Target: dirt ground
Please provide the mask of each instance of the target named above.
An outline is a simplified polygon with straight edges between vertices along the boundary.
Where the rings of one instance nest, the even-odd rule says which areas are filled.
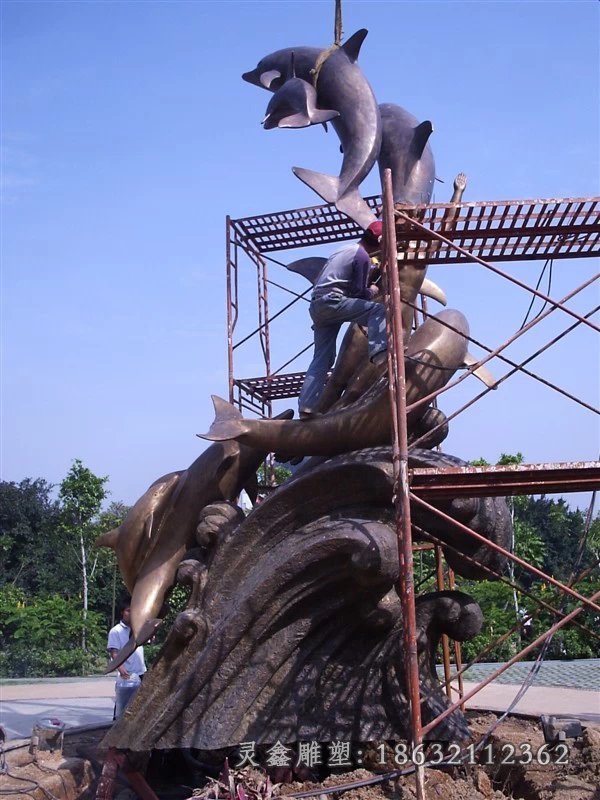
[[[588,728],[578,740],[569,740],[569,763],[565,765],[517,764],[501,764],[502,760],[510,761],[515,747],[515,762],[526,748],[521,749],[525,743],[531,745],[531,752],[537,754],[545,743],[540,724],[536,721],[508,717],[493,733],[489,741],[491,749],[484,752],[483,760],[489,763],[425,770],[425,787],[427,800],[567,800],[600,800],[600,730]],[[376,785],[357,788],[344,793],[345,800],[414,800],[416,793],[414,774]],[[374,772],[362,769],[343,775],[332,776],[319,785],[325,787],[351,783],[374,777]],[[497,718],[491,714],[481,714],[470,719],[470,724],[475,740],[479,739]],[[307,783],[283,785],[282,794],[302,792],[318,788],[316,784]]]
[[[493,731],[484,750],[468,759],[471,763],[442,768],[426,768],[425,773],[426,800],[596,800],[600,800],[600,729],[585,726],[581,737],[566,740],[569,750],[566,764],[537,763],[538,759],[545,760],[547,752],[540,723],[536,720],[508,717]],[[369,785],[350,788],[342,793],[322,794],[328,789],[380,778],[389,771],[398,769],[392,748],[386,746],[383,764],[380,749],[365,745],[362,769],[299,782],[273,784],[282,774],[273,774],[267,783],[265,773],[254,770],[233,771],[225,783],[214,780],[199,788],[176,766],[164,771],[160,765],[147,773],[148,780],[159,798],[200,798],[204,800],[233,800],[256,800],[266,800],[314,790],[317,800],[334,799],[343,796],[344,800],[412,800],[416,797],[415,774],[397,776]],[[0,776],[0,795],[10,791],[10,797],[46,800],[51,796],[60,800],[93,800],[103,758],[97,747],[104,731],[89,731],[66,737],[62,754],[38,753],[37,764],[26,747],[5,753],[8,773]],[[474,742],[478,742],[497,719],[494,714],[471,712],[469,718]],[[115,786],[115,800],[135,800],[136,796],[121,777]],[[534,754],[531,763],[521,763],[529,760],[528,753]],[[551,757],[564,756],[562,750]]]

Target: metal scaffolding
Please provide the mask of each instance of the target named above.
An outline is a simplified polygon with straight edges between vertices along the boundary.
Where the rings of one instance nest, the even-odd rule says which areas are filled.
[[[488,354],[465,373],[417,403],[429,403],[464,380],[478,366],[495,357],[512,367],[499,383],[519,371],[585,408],[590,413],[599,414],[595,406],[536,374],[526,365],[579,325],[600,333],[592,318],[599,307],[580,315],[566,303],[599,277],[594,275],[558,301],[494,265],[500,262],[593,257],[600,253],[600,198],[520,200],[394,207],[389,170],[385,177],[383,197],[367,197],[368,206],[380,213],[384,222],[384,247],[383,268],[388,338],[388,368],[393,427],[393,458],[400,571],[398,590],[404,614],[406,667],[411,713],[413,746],[418,746],[440,721],[509,667],[566,624],[583,625],[575,618],[587,608],[600,613],[599,593],[587,598],[574,588],[584,575],[574,576],[567,586],[435,508],[430,502],[444,498],[592,491],[600,489],[600,462],[530,464],[498,467],[449,467],[441,469],[409,469],[406,415],[415,405],[407,405],[404,378],[403,337],[396,253],[405,261],[432,264],[477,264],[544,301],[545,309],[502,344],[492,349],[471,338]],[[463,668],[459,644],[455,643],[455,673],[451,675],[450,644],[446,636],[442,641],[444,681],[450,699],[452,681],[458,679],[460,695],[441,715],[422,726],[416,639],[413,552],[430,546],[435,552],[437,589],[454,588],[454,573],[444,565],[440,539],[411,523],[411,505],[425,508],[468,536],[493,549],[579,603],[569,614],[517,586],[540,606],[552,612],[557,621],[481,683],[463,695],[462,676],[469,665]],[[275,283],[295,298],[271,316],[268,299],[268,261],[275,252],[355,240],[363,231],[329,204],[227,221],[227,306],[229,385],[230,401],[240,407],[270,418],[273,400],[297,397],[305,374],[282,372],[306,347],[273,372],[271,365],[270,322],[307,296]],[[503,350],[557,309],[570,317],[570,327],[519,363],[505,357]],[[256,329],[236,340],[241,303],[239,278],[243,255],[256,269],[258,307]],[[237,348],[253,337],[259,338],[264,368],[261,377],[240,377],[237,373]],[[423,767],[417,766],[417,797],[425,798]],[[487,388],[447,418],[456,417],[491,390]],[[477,659],[516,631],[517,625],[478,655]],[[431,544],[412,546],[412,531]],[[414,312],[429,317],[425,302]],[[518,586],[505,576],[487,570],[510,585]],[[446,224],[451,213],[452,225]]]

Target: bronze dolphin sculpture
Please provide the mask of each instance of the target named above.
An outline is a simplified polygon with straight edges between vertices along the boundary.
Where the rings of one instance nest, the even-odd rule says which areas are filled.
[[[376,162],[381,146],[381,120],[376,98],[369,83],[356,62],[367,31],[363,29],[357,32],[321,64],[316,83],[319,106],[339,112],[339,117],[332,119],[331,123],[340,140],[343,152],[343,158],[339,178],[293,166],[294,174],[327,202],[335,204],[339,211],[348,215],[365,229],[376,217],[359,193],[358,188]]]
[[[159,528],[168,501],[176,488],[183,471],[169,473],[156,480],[128,512],[120,526],[98,537],[95,542],[96,547],[109,547],[115,550],[120,573],[129,592],[133,591],[136,578],[145,559],[156,540],[156,533]]]
[[[255,70],[241,76],[247,81],[276,92],[268,107],[275,116],[284,116],[288,120],[286,127],[305,127],[306,119],[303,109],[310,85],[316,86],[318,108],[338,113],[331,123],[340,139],[344,156],[339,178],[297,167],[293,168],[293,173],[327,202],[334,203],[339,210],[349,216],[365,229],[375,219],[375,215],[359,193],[358,188],[377,160],[381,144],[381,119],[376,99],[369,83],[356,63],[361,46],[367,34],[366,29],[361,29],[316,66],[323,51],[315,48],[288,48],[264,57]],[[285,82],[292,53],[295,60],[295,81],[303,80],[307,86],[297,83],[290,86]],[[296,103],[292,113],[283,115],[282,110],[291,105]],[[294,114],[298,114],[296,125],[289,123]]]
[[[391,441],[391,423],[387,380],[382,377],[356,402],[337,411],[304,421],[246,419],[229,403],[213,395],[216,417],[208,433],[197,435],[213,441],[235,440],[250,446],[274,452],[284,452],[287,456],[332,455],[387,444]],[[406,351],[406,386],[407,402],[411,404],[446,384],[454,372],[463,365],[467,350],[468,324],[466,318],[457,310],[444,310],[421,325],[410,338]],[[423,404],[409,413],[409,424],[417,422],[428,409]]]
[[[390,168],[392,173],[393,202],[411,205],[426,204],[430,202],[435,178],[435,165],[432,151],[427,141],[434,129],[430,121],[419,123],[415,117],[397,104],[386,103],[379,105],[382,123],[382,142],[378,162],[382,185],[385,169]]]
[[[268,127],[301,127],[322,122],[320,118],[311,120],[305,109],[312,101],[316,76],[316,104],[318,108],[339,109],[342,119],[332,125],[340,137],[342,154],[348,144],[352,145],[358,134],[364,135],[367,128],[363,119],[359,130],[354,125],[349,135],[344,126],[344,109],[335,102],[360,108],[364,103],[364,87],[355,79],[346,80],[337,100],[331,96],[331,87],[326,84],[330,74],[325,68],[332,54],[322,61],[325,51],[305,47],[280,50],[262,59],[256,69],[242,76],[245,80],[275,93],[267,108]],[[435,164],[428,140],[434,128],[430,121],[419,123],[415,117],[400,106],[390,103],[378,105],[381,127],[380,147],[377,156],[381,177],[387,167],[392,170],[394,202],[412,205],[430,202],[435,176]],[[368,214],[361,214],[361,220],[341,207],[326,184],[325,178],[309,171],[294,168],[294,172],[328,202],[336,202],[337,206],[366,227]],[[356,58],[366,34],[364,30],[356,33],[346,44]],[[298,51],[297,67],[293,71],[294,81],[290,83],[288,64],[291,57],[295,58]],[[326,80],[322,83],[321,75],[324,71]]]
[[[232,441],[212,445],[199,456],[185,472],[169,474],[155,482],[131,510],[120,527],[98,538],[96,545],[112,547],[116,552],[121,572],[131,593],[131,628],[137,642],[144,625],[158,616],[168,590],[174,581],[178,566],[187,550],[195,544],[195,532],[200,512],[207,504],[220,500],[234,500],[248,480],[252,477],[267,453]],[[285,412],[282,416],[291,417],[293,412]]]
[[[266,115],[262,122],[264,128],[268,130],[276,127],[283,128],[301,128],[322,123],[327,130],[326,123],[339,116],[339,111],[317,108],[317,92],[314,85],[296,76],[295,69],[295,55],[292,51],[290,73],[282,87],[275,92],[267,106]]]
[[[284,84],[287,77],[287,71],[293,53],[295,65],[295,71],[298,76],[306,80],[310,80],[310,75],[320,55],[326,48],[320,47],[297,46],[279,50],[266,56],[259,61],[256,68],[243,74],[242,79],[258,87],[274,92]]]

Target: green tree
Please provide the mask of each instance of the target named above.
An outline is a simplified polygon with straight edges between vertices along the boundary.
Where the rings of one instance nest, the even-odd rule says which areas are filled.
[[[30,597],[20,588],[10,585],[0,588],[0,675],[4,677],[24,677],[85,674],[95,667],[102,651],[103,638],[101,616],[90,611],[85,622],[78,601],[57,596],[43,597]],[[81,647],[81,635],[85,628],[87,635],[89,649],[85,653]]]
[[[292,474],[290,469],[280,464],[267,465],[267,468],[265,472],[265,463],[258,468],[257,475],[258,483],[260,488],[273,487],[278,486],[286,481]]]
[[[600,582],[597,569],[600,553],[600,517],[592,520],[586,536],[586,518],[579,510],[571,510],[563,498],[555,500],[546,497],[516,496],[507,499],[513,516],[514,534],[513,550],[518,556],[550,575],[566,583],[585,570],[590,570],[589,577],[575,587],[587,596],[600,589]],[[465,652],[471,656],[501,633],[502,625],[507,630],[526,616],[534,615],[526,633],[527,638],[533,639],[557,621],[557,617],[547,610],[540,613],[538,604],[517,590],[484,581],[480,583],[460,582],[460,588],[472,594],[481,605],[485,618],[484,628],[477,638],[465,646]],[[575,626],[569,626],[555,634],[548,648],[548,657],[561,658],[596,657],[600,655],[599,641]],[[510,563],[507,569],[509,578],[566,613],[576,607],[568,597],[552,590],[550,586],[527,570]],[[492,658],[504,658],[520,649],[521,633],[493,651]],[[578,619],[593,630],[597,630],[600,621],[587,609]],[[498,465],[520,464],[523,460],[522,453],[514,455],[501,454]],[[490,466],[484,459],[479,459],[473,465]]]
[[[104,614],[107,624],[110,623],[110,627],[114,626],[116,619],[117,598],[124,599],[127,591],[122,581],[118,568],[115,551],[108,548],[101,548],[94,553],[97,563],[95,575],[94,602],[95,608]],[[105,510],[99,514],[97,526],[97,536],[118,527],[124,520],[130,507],[120,501],[112,501]]]
[[[87,650],[86,634],[86,626],[89,604],[89,585],[98,562],[99,555],[97,551],[90,563],[90,550],[98,533],[97,520],[101,505],[107,494],[105,487],[108,478],[95,476],[79,459],[75,459],[69,472],[60,485],[59,496],[61,503],[61,526],[67,541],[71,546],[76,542],[75,552],[81,576],[83,613],[83,625],[81,637],[81,644],[83,652]]]
[[[0,579],[0,586],[8,583],[21,588],[28,594],[44,591],[49,562],[46,556],[47,542],[53,540],[58,522],[59,508],[57,501],[51,498],[52,484],[40,478],[34,479],[26,478],[18,483],[0,481],[0,557],[3,567]]]

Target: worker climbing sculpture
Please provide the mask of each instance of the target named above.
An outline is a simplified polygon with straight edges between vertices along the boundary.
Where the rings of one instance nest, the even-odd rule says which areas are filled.
[[[124,581],[131,593],[132,648],[155,632],[168,591],[177,582],[190,587],[189,604],[177,617],[138,695],[106,737],[106,745],[137,751],[179,748],[219,750],[250,740],[259,743],[349,740],[396,740],[409,737],[407,680],[403,658],[403,614],[396,588],[399,568],[393,497],[392,419],[388,393],[387,363],[371,363],[364,327],[353,323],[346,332],[332,372],[310,419],[294,419],[291,410],[273,419],[248,419],[228,402],[214,395],[215,421],[202,436],[212,443],[187,470],[170,473],[157,480],[134,506],[120,527],[102,537],[97,544],[114,547]],[[392,172],[394,202],[408,206],[430,202],[436,169],[429,141],[433,128],[393,103],[379,104],[356,60],[367,33],[361,29],[338,48],[292,47],[264,56],[243,80],[273,92],[263,121],[266,130],[332,123],[343,149],[341,173],[336,177],[294,167],[296,177],[366,230],[377,219],[358,189],[375,164]],[[413,306],[421,291],[445,303],[444,292],[426,278],[427,262],[402,258],[390,266],[399,271],[403,313],[409,445],[410,467],[458,466],[464,461],[435,449],[448,435],[446,415],[426,400],[472,359],[468,352],[469,324],[460,310],[444,309],[413,329]],[[459,642],[477,634],[483,621],[476,601],[458,591],[439,591],[416,597],[422,721],[434,719],[450,703],[440,688],[434,665],[437,644],[444,633]],[[458,575],[480,580],[503,568],[503,556],[420,509],[414,509],[415,525],[441,540],[447,561]],[[502,498],[456,498],[436,502],[445,513],[505,549],[511,544],[511,518]],[[303,459],[298,471],[245,517],[235,503],[242,488],[255,498],[257,467],[272,451]],[[436,740],[462,740],[468,736],[466,720],[457,708],[435,727]],[[315,284],[325,260],[316,256],[288,265]],[[459,202],[467,182],[462,174],[456,179],[452,203]],[[490,386],[494,379],[483,369],[477,375]],[[452,226],[451,210],[441,225]]]

